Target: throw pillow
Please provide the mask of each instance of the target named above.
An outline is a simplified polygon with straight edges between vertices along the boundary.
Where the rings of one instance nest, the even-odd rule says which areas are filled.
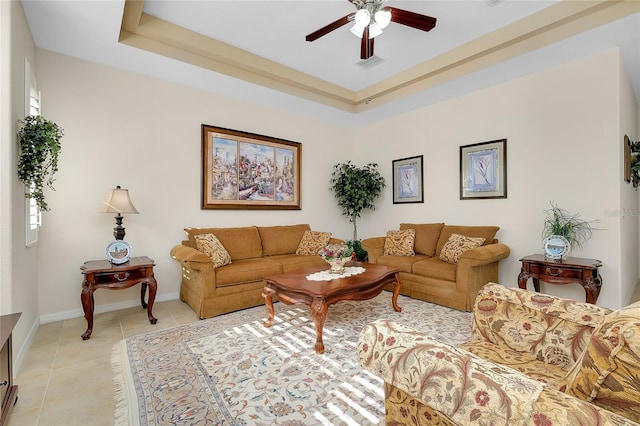
[[[387,232],[384,245],[384,255],[403,256],[414,256],[415,254],[414,248],[415,236],[415,229],[406,229],[404,230],[391,230]]]
[[[440,255],[440,259],[448,263],[456,264],[463,253],[468,250],[479,247],[485,242],[485,238],[475,238],[457,234],[452,234],[442,248]]]
[[[200,234],[195,236],[196,244],[198,250],[208,255],[212,260],[214,268],[226,265],[231,263],[231,258],[229,254],[222,244],[214,234]]]
[[[593,331],[588,344],[581,356],[569,372],[566,378],[566,393],[611,411],[622,415],[636,422],[640,422],[640,383],[638,379],[638,359],[640,359],[640,301],[606,315],[603,322]]]
[[[323,248],[329,243],[331,237],[331,233],[327,232],[322,232],[306,230],[303,235],[301,240],[295,253],[297,255],[318,255]]]

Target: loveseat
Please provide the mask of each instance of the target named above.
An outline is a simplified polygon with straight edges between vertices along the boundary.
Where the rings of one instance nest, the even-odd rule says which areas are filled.
[[[318,255],[320,249],[330,243],[342,243],[342,240],[331,238],[331,233],[312,231],[307,223],[298,225],[261,227],[255,226],[220,228],[186,228],[187,239],[171,249],[171,256],[181,264],[182,274],[180,293],[180,299],[190,305],[199,318],[203,319],[234,311],[263,304],[262,290],[266,284],[261,279],[266,276],[294,271],[309,266],[329,265]]]
[[[357,355],[361,365],[385,381],[386,425],[468,425],[472,424],[565,426],[570,425],[636,425],[640,418],[640,301],[615,312],[593,305],[491,283],[483,287],[477,298],[473,312],[472,337],[465,343],[456,347],[433,339],[423,333],[387,320],[379,320],[365,326],[358,340]]]
[[[382,264],[402,270],[399,275],[402,283],[401,294],[464,311],[471,311],[477,294],[481,287],[489,282],[499,282],[498,271],[499,261],[509,256],[510,250],[508,246],[501,244],[494,237],[500,227],[494,226],[459,226],[436,223],[421,224],[401,223],[399,230],[388,231],[386,237],[373,237],[362,240],[362,248],[367,251],[369,262]]]

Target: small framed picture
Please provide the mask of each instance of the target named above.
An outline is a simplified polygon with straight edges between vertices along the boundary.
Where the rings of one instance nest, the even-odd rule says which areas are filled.
[[[503,139],[463,146],[460,147],[460,200],[478,199],[507,198],[507,139]]]
[[[406,158],[393,161],[393,204],[406,203],[424,203],[423,173],[423,155]]]
[[[624,162],[624,181],[627,183],[631,183],[631,142],[627,134],[625,134],[623,142]]]

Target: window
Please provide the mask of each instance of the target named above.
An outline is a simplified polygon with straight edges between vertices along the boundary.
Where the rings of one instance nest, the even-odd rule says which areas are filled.
[[[41,101],[41,96],[37,86],[37,82],[35,76],[27,59],[25,57],[25,116],[32,115],[40,115]],[[26,246],[31,247],[37,242],[38,236],[38,230],[41,225],[41,212],[34,199],[25,197],[25,214]],[[31,192],[32,188],[25,187],[25,193],[28,194]]]

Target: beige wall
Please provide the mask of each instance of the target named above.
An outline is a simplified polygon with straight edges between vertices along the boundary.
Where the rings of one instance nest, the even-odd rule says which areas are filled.
[[[498,238],[512,248],[512,256],[501,262],[500,275],[502,284],[516,286],[522,256],[541,252],[541,236],[543,213],[551,201],[588,219],[600,219],[591,240],[580,250],[573,251],[574,256],[601,259],[604,265],[601,269],[604,285],[598,304],[615,308],[628,302],[638,276],[638,218],[623,218],[614,212],[623,207],[637,212],[638,195],[622,178],[622,129],[637,138],[637,103],[634,99],[617,50],[610,50],[587,58],[476,92],[367,126],[357,131],[357,161],[372,161],[380,163],[390,186],[392,181],[391,160],[424,154],[425,204],[393,205],[391,189],[387,190],[377,209],[363,218],[360,235],[382,235],[389,229],[397,229],[399,222],[445,222],[453,224],[500,225]],[[492,200],[459,200],[459,146],[507,138],[508,198]],[[585,295],[579,284],[564,286],[543,285],[544,292],[582,299]],[[625,120],[621,122],[621,108],[625,109]]]
[[[95,213],[108,189],[119,185],[129,189],[132,199],[140,214],[125,216],[126,240],[133,246],[133,255],[147,255],[155,260],[159,300],[178,297],[180,274],[179,264],[169,256],[170,249],[182,240],[184,227],[234,226],[309,223],[313,229],[331,231],[342,239],[349,235],[349,223],[342,218],[327,188],[331,166],[351,156],[352,136],[353,131],[285,112],[246,103],[172,83],[127,72],[45,51],[38,51],[38,75],[49,117],[65,129],[55,191],[45,194],[52,211],[46,213],[41,231],[39,272],[43,278],[39,286],[40,313],[45,321],[82,315],[80,300],[81,273],[79,269],[86,260],[105,258],[105,247],[113,238],[112,234],[115,223],[113,216]],[[200,210],[201,166],[201,123],[277,137],[302,143],[302,211],[266,211]],[[97,311],[136,304],[139,288],[118,291],[98,291],[95,298]]]
[[[15,365],[19,366],[28,346],[27,341],[35,332],[39,323],[37,268],[38,247],[25,248],[25,232],[24,187],[17,177],[17,145],[16,136],[18,119],[24,118],[24,92],[25,56],[35,68],[35,47],[24,14],[21,2],[12,2],[1,1],[0,6],[0,14],[2,21],[0,27],[1,58],[0,63],[1,108],[0,145],[0,223],[1,227],[0,258],[0,314],[22,312],[22,316],[14,331],[13,337]]]

